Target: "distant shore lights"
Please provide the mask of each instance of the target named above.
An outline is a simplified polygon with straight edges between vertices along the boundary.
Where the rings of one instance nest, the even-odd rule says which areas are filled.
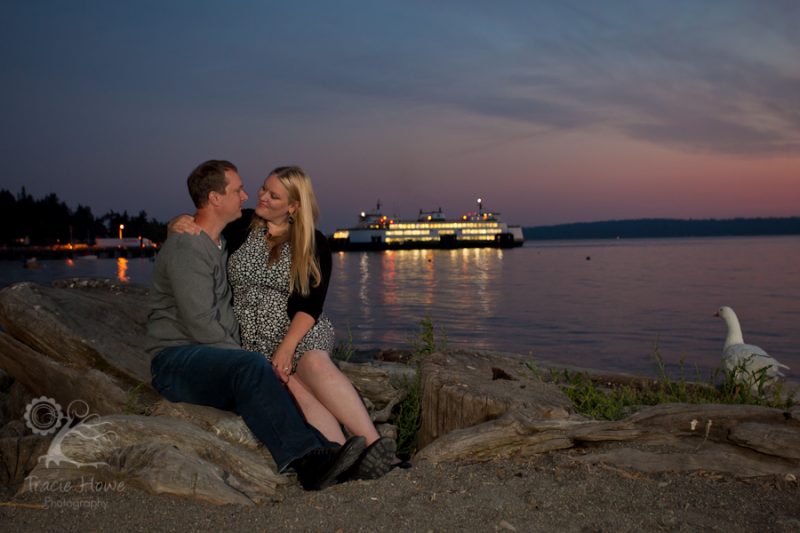
[[[122,240],[123,238],[123,234],[124,224],[119,224],[119,239]]]

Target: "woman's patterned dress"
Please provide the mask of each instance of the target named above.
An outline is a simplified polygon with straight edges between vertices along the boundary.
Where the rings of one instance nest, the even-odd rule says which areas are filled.
[[[245,243],[231,255],[228,264],[228,278],[233,291],[233,309],[240,326],[243,349],[263,353],[269,360],[291,326],[287,310],[289,298],[289,280],[291,257],[291,243],[284,243],[278,261],[268,265],[269,249],[263,227],[251,230]],[[293,359],[292,372],[296,371],[296,365],[303,353],[312,350],[321,350],[331,353],[335,337],[333,326],[323,313],[297,346]]]

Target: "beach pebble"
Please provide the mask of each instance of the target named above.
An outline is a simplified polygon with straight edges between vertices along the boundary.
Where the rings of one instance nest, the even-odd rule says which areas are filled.
[[[511,524],[505,520],[501,520],[498,524],[495,530],[517,531],[517,529]]]

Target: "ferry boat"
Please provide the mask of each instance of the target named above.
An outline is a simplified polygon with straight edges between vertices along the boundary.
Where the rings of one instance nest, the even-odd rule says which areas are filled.
[[[499,214],[483,210],[482,200],[478,198],[478,211],[463,215],[460,219],[448,220],[442,210],[427,212],[420,210],[417,220],[396,220],[381,213],[381,205],[379,200],[374,213],[361,212],[357,227],[338,229],[329,240],[332,251],[384,250],[391,249],[417,249],[485,247],[506,248],[521,246],[525,242],[521,226],[510,226],[499,220]]]

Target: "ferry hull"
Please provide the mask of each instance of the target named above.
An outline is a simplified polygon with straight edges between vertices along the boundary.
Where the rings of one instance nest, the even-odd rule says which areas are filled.
[[[467,240],[443,239],[431,241],[420,241],[410,240],[390,242],[385,242],[381,240],[353,242],[348,238],[329,238],[329,243],[332,251],[373,251],[396,250],[427,249],[449,249],[472,248],[501,248],[505,249],[523,246],[524,241],[517,239],[511,234],[501,234],[494,240]]]

